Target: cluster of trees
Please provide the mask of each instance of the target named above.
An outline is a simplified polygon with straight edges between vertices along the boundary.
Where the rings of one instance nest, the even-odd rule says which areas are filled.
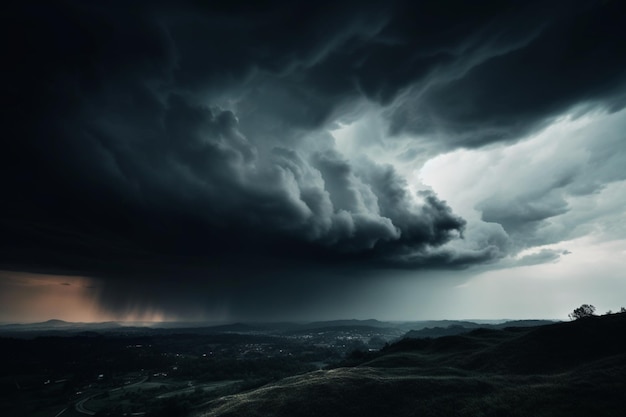
[[[576,320],[587,317],[593,316],[596,309],[593,305],[588,304],[584,304],[579,307],[575,309],[574,310],[573,312],[569,314],[569,318],[572,320]]]
[[[568,315],[571,320],[577,320],[582,318],[594,316],[594,313],[596,309],[595,306],[588,304],[583,304]],[[619,313],[626,313],[626,308],[621,306]],[[608,315],[613,313],[610,309],[606,314]]]

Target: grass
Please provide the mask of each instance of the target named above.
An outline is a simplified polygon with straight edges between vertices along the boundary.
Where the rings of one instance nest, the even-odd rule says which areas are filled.
[[[260,416],[275,417],[309,417],[322,415],[330,417],[406,416],[512,417],[533,416],[623,416],[626,402],[626,313],[528,329],[476,330],[464,335],[421,340],[404,340],[388,347],[374,357],[365,356],[361,362],[353,366],[314,372],[285,379],[246,393],[221,398],[211,403],[209,408],[195,414],[208,417]]]

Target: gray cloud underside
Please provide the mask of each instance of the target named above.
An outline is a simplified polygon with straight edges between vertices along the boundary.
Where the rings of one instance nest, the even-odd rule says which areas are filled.
[[[545,154],[533,161],[527,159],[525,169],[519,171],[519,176],[508,179],[517,185],[496,191],[477,205],[484,221],[499,223],[514,242],[517,249],[533,246],[552,244],[589,234],[592,220],[607,217],[602,222],[596,221],[595,230],[615,237],[620,236],[620,227],[613,230],[600,230],[610,227],[608,222],[613,222],[624,212],[618,208],[624,203],[622,197],[613,193],[601,198],[602,193],[626,179],[626,172],[623,168],[626,163],[626,149],[624,145],[626,138],[626,114],[621,112],[615,115],[605,116],[567,135],[566,139],[548,149],[536,149]],[[612,201],[604,201],[607,197]]]

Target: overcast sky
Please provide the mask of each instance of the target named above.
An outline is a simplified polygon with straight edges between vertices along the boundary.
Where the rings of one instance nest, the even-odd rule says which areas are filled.
[[[16,2],[2,16],[4,125],[0,166],[0,321],[74,320],[309,320],[340,318],[407,320],[455,318],[562,318],[582,303],[595,304],[600,313],[626,305],[626,12],[621,1],[450,1],[312,2],[282,1],[174,2],[69,0]]]

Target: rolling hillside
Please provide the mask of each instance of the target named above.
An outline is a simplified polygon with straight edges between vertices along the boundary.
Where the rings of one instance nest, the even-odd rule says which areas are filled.
[[[314,372],[285,379],[249,392],[221,398],[211,403],[208,409],[197,411],[196,415],[209,417],[252,416],[282,417],[331,416],[624,416],[626,402],[626,314],[615,314],[531,328],[477,329],[465,334],[431,339],[405,339],[373,354],[352,355],[353,366]]]

